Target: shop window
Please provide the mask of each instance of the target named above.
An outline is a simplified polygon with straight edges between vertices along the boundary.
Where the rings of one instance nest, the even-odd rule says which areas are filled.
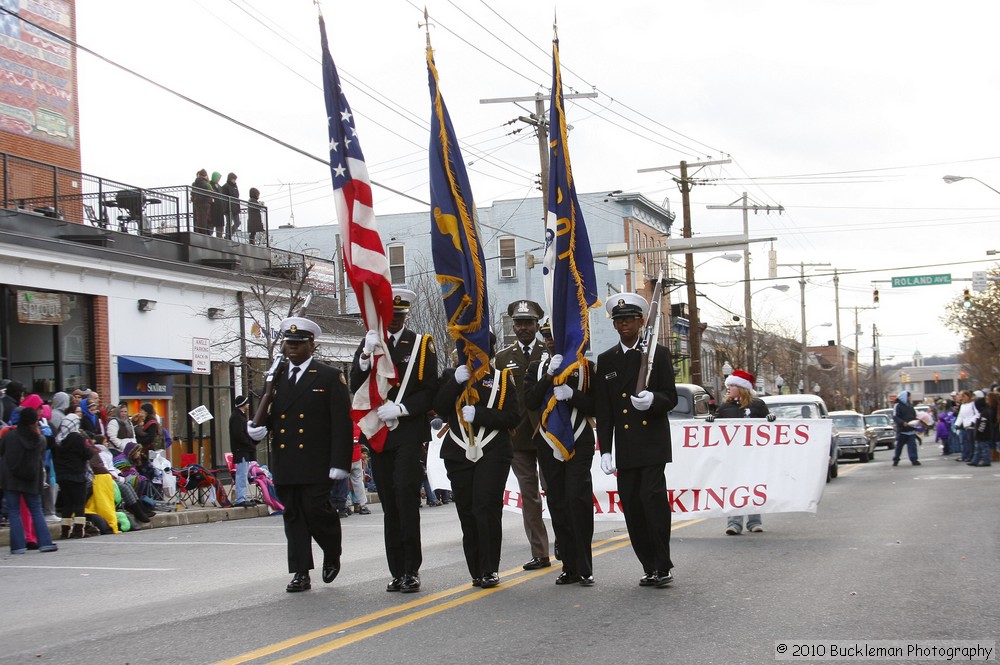
[[[404,285],[406,282],[405,259],[405,249],[403,245],[398,244],[387,246],[389,267],[391,283],[394,285]]]
[[[516,245],[514,237],[504,237],[499,239],[499,277],[502,279],[513,279],[517,277],[516,268]]]

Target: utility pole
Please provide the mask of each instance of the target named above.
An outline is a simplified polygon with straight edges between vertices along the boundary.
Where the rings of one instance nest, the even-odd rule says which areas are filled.
[[[880,358],[880,353],[879,349],[877,324],[873,322],[872,326],[873,332],[873,366],[875,386],[874,408],[881,408],[882,403],[882,396]]]
[[[702,377],[700,351],[700,337],[701,333],[698,313],[693,254],[688,252],[685,256],[685,270],[689,308],[689,346],[691,383],[702,386]],[[692,238],[690,203],[689,193],[695,183],[688,173],[689,164],[684,160],[677,165],[640,169],[638,173],[679,169],[681,175],[672,179],[677,183],[682,195],[683,227],[683,238]],[[689,166],[700,169],[708,166],[730,164],[731,159],[697,162]]]
[[[805,295],[805,267],[829,266],[829,263],[807,263],[801,262],[798,264],[778,264],[779,266],[786,267],[799,268],[800,277],[799,281],[800,289],[801,325],[801,346],[800,367],[802,388],[800,392],[804,393],[808,387],[807,366],[807,337],[806,318]]]
[[[537,135],[540,164],[540,188],[542,192],[543,206],[542,216],[543,226],[548,212],[548,183],[549,179],[548,168],[549,147],[548,142],[548,123],[545,112],[545,102],[549,97],[539,92],[532,96],[480,99],[480,104],[503,103],[518,103],[535,101],[535,113],[528,117],[519,116],[518,120],[534,127]],[[565,94],[561,97],[565,100],[583,98],[598,98],[598,92]]]
[[[756,375],[753,346],[754,338],[751,310],[750,252],[748,243],[744,248],[744,309],[746,321],[746,371]],[[742,197],[735,202],[724,206],[707,206],[707,209],[741,209],[743,213],[743,235],[745,240],[749,240],[748,211],[752,209],[756,213],[762,211],[768,213],[775,211],[780,213],[784,211],[783,206],[757,205],[749,205],[747,192],[743,192]]]

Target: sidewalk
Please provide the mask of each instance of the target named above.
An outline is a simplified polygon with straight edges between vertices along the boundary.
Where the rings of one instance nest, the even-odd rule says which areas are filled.
[[[183,510],[170,512],[158,512],[152,519],[148,528],[156,528],[244,519],[268,516],[269,510],[267,506],[262,504],[247,508],[238,507],[222,508],[211,506],[193,506],[185,505]],[[61,532],[61,522],[46,523],[54,541],[58,544]],[[10,531],[7,527],[0,529],[0,546],[8,547],[10,538]],[[130,515],[130,521],[134,522],[134,518]],[[144,528],[138,530],[148,530]]]

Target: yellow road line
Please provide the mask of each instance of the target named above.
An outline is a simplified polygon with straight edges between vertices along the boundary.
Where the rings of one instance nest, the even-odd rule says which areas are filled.
[[[297,646],[381,619],[404,613],[464,592],[465,595],[434,606],[422,609],[350,635],[341,637],[275,661],[270,661],[270,665],[288,665],[305,661],[418,620],[462,605],[551,573],[550,568],[527,572],[519,566],[503,572],[501,576],[504,580],[501,585],[492,589],[475,589],[468,584],[446,590],[403,604],[378,611],[291,638],[215,663],[215,665],[238,665],[262,658]],[[630,544],[627,533],[596,542],[592,546],[594,556],[617,550]],[[699,519],[682,522],[672,526],[672,531],[703,521]]]

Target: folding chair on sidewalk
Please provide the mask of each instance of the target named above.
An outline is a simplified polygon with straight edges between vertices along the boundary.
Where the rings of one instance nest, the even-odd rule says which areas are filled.
[[[236,483],[236,464],[233,459],[233,454],[230,452],[224,454],[224,459],[231,477],[233,481],[228,494],[229,500],[235,503],[236,495],[235,485]],[[247,485],[247,500],[252,501],[259,504],[264,502],[259,486],[254,483],[248,468]]]
[[[173,469],[172,472],[177,480],[178,498],[180,502],[192,505],[204,505],[208,503],[214,503],[221,507],[229,507],[231,504],[221,483],[212,471],[198,464],[193,464],[180,469]]]

